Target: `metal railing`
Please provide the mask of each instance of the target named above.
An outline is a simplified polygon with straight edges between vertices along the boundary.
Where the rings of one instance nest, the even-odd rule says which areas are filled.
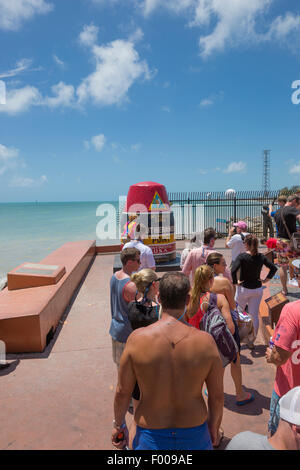
[[[275,202],[281,190],[273,190],[271,191],[252,191],[220,192],[191,192],[187,193],[179,192],[173,192],[168,194],[169,201],[173,210],[175,222],[176,238],[189,238],[195,232],[200,232],[209,227],[213,227],[217,232],[219,237],[225,236],[228,232],[229,227],[235,222],[239,220],[243,220],[247,223],[248,231],[259,237],[263,236],[263,218],[261,212],[263,206],[268,206]],[[275,203],[274,208],[278,207]]]

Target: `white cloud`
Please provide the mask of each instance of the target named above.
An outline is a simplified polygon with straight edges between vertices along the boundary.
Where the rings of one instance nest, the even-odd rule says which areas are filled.
[[[241,172],[245,172],[246,168],[246,163],[239,161],[241,162],[234,162],[230,163],[226,169],[222,171],[225,173]]]
[[[275,19],[271,25],[268,34],[268,38],[271,40],[273,36],[279,39],[284,38],[292,32],[300,28],[300,15],[294,15],[288,11],[284,17],[280,16]]]
[[[17,62],[16,67],[8,71],[0,73],[0,79],[13,77],[27,70],[30,66],[32,62],[30,59],[28,59],[24,58]]]
[[[4,174],[7,170],[12,169],[16,166],[17,159],[19,155],[19,150],[13,147],[9,148],[2,144],[0,144],[0,176]]]
[[[53,54],[53,59],[57,65],[58,65],[63,68],[65,67],[65,65],[64,61],[63,61],[55,54]]]
[[[17,158],[19,153],[19,150],[15,148],[9,148],[1,144],[0,145],[0,161],[4,161],[8,160],[12,158]]]
[[[9,30],[15,30],[19,29],[23,21],[31,19],[34,15],[39,14],[45,14],[50,12],[53,8],[52,4],[45,0],[0,0],[0,29]]]
[[[52,108],[60,107],[61,106],[66,107],[75,106],[75,88],[71,85],[67,85],[63,82],[59,82],[59,83],[51,87],[51,89],[54,95],[53,97],[47,97],[43,100],[43,104]]]
[[[131,145],[131,150],[138,152],[140,150],[141,146],[141,145],[142,144],[139,143]]]
[[[199,105],[201,107],[209,107],[213,105],[214,103],[213,99],[207,98],[206,99],[202,99]]]
[[[6,92],[6,104],[0,106],[0,112],[9,114],[14,115],[28,110],[32,106],[41,104],[41,96],[37,88],[30,86],[26,86],[18,89],[13,89]]]
[[[163,106],[161,107],[162,111],[169,113],[171,112],[171,110],[169,106]]]
[[[105,45],[99,46],[95,44],[95,34],[90,39],[85,37],[81,42],[91,46],[92,53],[96,62],[96,68],[94,72],[84,79],[77,89],[78,102],[81,104],[90,100],[99,105],[107,105],[120,104],[128,100],[127,93],[129,89],[137,79],[141,79],[150,80],[152,77],[146,61],[141,60],[132,40],[116,40]]]
[[[92,24],[88,25],[85,25],[82,32],[80,33],[79,37],[79,41],[82,45],[86,46],[90,46],[94,45],[97,41],[98,37],[99,28]]]
[[[10,187],[21,188],[28,188],[37,187],[41,186],[47,182],[48,182],[47,175],[43,175],[39,178],[35,179],[27,177],[18,176],[14,176],[11,180],[9,184]]]
[[[284,42],[291,34],[300,30],[300,15],[288,12],[283,16],[278,16],[270,23],[266,24],[264,15],[276,0],[253,0],[249,1],[243,0],[145,0],[142,4],[144,15],[148,16],[157,9],[167,9],[178,14],[184,14],[190,27],[195,27],[206,28],[211,31],[207,35],[201,34],[199,41],[200,51],[201,56],[205,58],[216,52],[221,52],[228,47],[236,47],[242,44],[255,44],[270,41]],[[259,20],[264,20],[266,28],[264,33],[259,33],[256,27]]]
[[[300,173],[300,162],[298,162],[298,163],[294,165],[294,166],[290,168],[289,173],[293,174],[296,173]]]
[[[91,144],[97,152],[101,152],[106,142],[106,136],[105,138],[104,134],[100,134],[93,137],[92,137],[90,141],[84,141],[84,144],[86,148],[87,149],[91,148],[90,147]]]
[[[156,8],[160,6],[175,12],[178,13],[188,8],[193,5],[194,1],[195,0],[144,0],[143,4],[142,5],[143,11],[145,16],[147,16],[153,12]]]

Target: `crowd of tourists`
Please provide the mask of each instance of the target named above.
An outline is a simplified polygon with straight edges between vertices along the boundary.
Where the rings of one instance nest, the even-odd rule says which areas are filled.
[[[118,369],[118,381],[115,394],[112,442],[117,449],[150,450],[211,450],[220,446],[224,433],[222,422],[224,403],[224,370],[229,365],[236,395],[235,402],[238,407],[248,407],[255,399],[255,395],[245,390],[240,357],[241,343],[253,351],[259,328],[259,310],[265,286],[279,270],[283,293],[287,295],[288,271],[300,288],[299,254],[297,250],[298,223],[300,219],[300,194],[291,196],[275,211],[269,206],[267,216],[275,218],[277,239],[271,230],[261,241],[274,251],[277,260],[276,265],[259,250],[259,241],[255,235],[248,232],[245,221],[234,222],[225,241],[225,247],[231,250],[231,263],[228,268],[224,255],[215,249],[216,233],[213,228],[207,228],[201,237],[196,233],[181,255],[181,271],[169,272],[158,278],[155,261],[143,243],[143,229],[138,225],[133,240],[124,246],[120,256],[123,268],[112,276],[110,285],[112,318],[109,332],[112,338],[113,359]],[[270,403],[270,416],[265,436],[245,430],[232,438],[226,450],[300,450],[300,300],[286,304],[282,311],[265,357],[267,362],[276,366],[276,377]],[[134,416],[130,429],[127,428],[126,415],[129,410]]]

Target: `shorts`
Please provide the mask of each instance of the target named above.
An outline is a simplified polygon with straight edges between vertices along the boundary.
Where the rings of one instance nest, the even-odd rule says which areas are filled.
[[[268,424],[268,430],[270,433],[272,437],[274,433],[275,433],[278,427],[280,418],[280,411],[279,402],[280,398],[278,394],[273,390],[271,398],[270,409],[270,418]]]
[[[146,429],[136,425],[136,434],[133,443],[133,450],[213,450],[211,439],[208,428],[207,421],[200,426],[188,428],[151,429]]]
[[[116,367],[119,368],[120,364],[120,360],[126,343],[122,343],[117,341],[112,338],[112,354],[114,363],[118,366]]]

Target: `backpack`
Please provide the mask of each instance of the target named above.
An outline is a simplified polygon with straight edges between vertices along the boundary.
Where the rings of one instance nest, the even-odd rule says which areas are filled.
[[[230,363],[236,360],[238,351],[238,347],[236,342],[226,323],[226,322],[219,309],[217,306],[217,295],[213,293],[210,294],[210,299],[208,308],[203,317],[200,323],[200,329],[212,335],[215,341],[219,351],[223,366],[226,367]]]
[[[129,303],[128,308],[128,316],[131,326],[133,330],[143,327],[147,326],[155,322],[159,319],[159,305],[151,306],[145,304],[149,301],[145,295],[141,301],[137,301],[137,294],[135,300]]]

